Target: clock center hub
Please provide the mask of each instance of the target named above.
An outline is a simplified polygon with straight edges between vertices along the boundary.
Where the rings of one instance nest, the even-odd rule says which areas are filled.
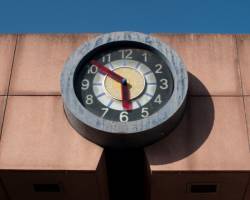
[[[129,88],[130,98],[131,100],[137,98],[143,91],[145,87],[145,79],[142,73],[139,71],[131,67],[127,66],[125,67],[119,67],[113,70],[113,71],[121,76],[126,79]],[[106,94],[117,100],[122,100],[121,87],[121,83],[118,82],[112,79],[108,76],[106,76],[104,80],[104,90]]]

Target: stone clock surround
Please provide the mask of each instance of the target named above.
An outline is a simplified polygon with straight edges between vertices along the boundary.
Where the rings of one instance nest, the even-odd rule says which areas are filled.
[[[131,147],[141,147],[163,137],[166,134],[160,130],[164,128],[166,132],[174,128],[181,117],[185,107],[185,103],[188,87],[188,77],[186,69],[181,59],[174,50],[167,44],[155,38],[145,34],[136,32],[114,32],[101,35],[85,43],[84,43],[73,52],[65,64],[61,76],[61,91],[63,99],[65,111],[68,119],[73,127],[81,134],[85,137],[101,145],[118,148]],[[98,117],[86,109],[80,102],[76,96],[73,83],[74,83],[74,74],[80,61],[91,51],[105,44],[120,41],[126,41],[137,42],[148,45],[160,52],[163,56],[173,76],[174,86],[171,96],[167,103],[157,112],[147,118],[134,121],[130,121],[125,123],[119,122],[115,122]]]

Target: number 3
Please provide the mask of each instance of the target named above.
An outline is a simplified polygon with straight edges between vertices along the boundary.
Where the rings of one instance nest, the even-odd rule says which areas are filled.
[[[168,87],[168,80],[166,79],[162,79],[159,81],[163,84],[159,87],[162,89],[167,89]]]

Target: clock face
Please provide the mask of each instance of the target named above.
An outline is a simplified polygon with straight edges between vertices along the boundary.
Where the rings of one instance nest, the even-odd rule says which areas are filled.
[[[81,135],[97,144],[107,147],[116,148],[136,148],[151,144],[169,133],[179,122],[185,109],[188,86],[188,74],[184,64],[179,56],[171,47],[152,36],[136,32],[114,32],[100,35],[93,39],[84,43],[73,52],[65,64],[61,76],[61,90],[65,113],[72,127]]]
[[[114,42],[107,45],[103,45],[93,50],[83,58],[77,67],[74,77],[74,89],[78,99],[84,107],[92,113],[101,118],[113,121],[125,122],[138,120],[149,117],[158,111],[168,102],[173,92],[174,84],[173,78],[166,61],[160,52],[149,46],[141,43],[124,41],[125,42]]]

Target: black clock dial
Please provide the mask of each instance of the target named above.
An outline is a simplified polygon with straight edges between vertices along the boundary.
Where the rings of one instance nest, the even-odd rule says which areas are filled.
[[[77,68],[74,79],[74,87],[76,95],[83,106],[88,110],[98,116],[108,120],[124,122],[133,121],[148,117],[156,112],[167,103],[172,93],[174,86],[173,78],[166,61],[161,53],[151,47],[135,42],[117,42],[104,45],[92,51],[82,59]]]
[[[188,74],[184,64],[181,59],[177,54],[170,46],[151,36],[142,33],[134,32],[114,32],[112,33],[102,34],[91,40],[84,43],[73,52],[65,64],[61,76],[61,90],[65,113],[72,127],[83,136],[95,143],[106,147],[115,148],[138,148],[150,144],[168,134],[177,124],[180,120],[185,109],[188,86]]]

